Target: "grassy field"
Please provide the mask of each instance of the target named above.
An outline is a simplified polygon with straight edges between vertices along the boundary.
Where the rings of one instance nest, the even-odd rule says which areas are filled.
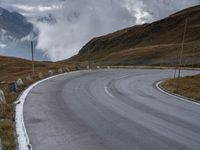
[[[193,76],[188,76],[181,78],[180,77],[179,83],[180,83],[178,92],[177,90],[177,85],[178,81],[177,77],[176,79],[171,79],[164,81],[166,82],[161,83],[161,87],[173,93],[185,96],[193,99],[198,102],[200,102],[200,74]]]

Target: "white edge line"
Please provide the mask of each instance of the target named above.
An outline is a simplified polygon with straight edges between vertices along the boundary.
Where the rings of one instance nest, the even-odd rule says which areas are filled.
[[[115,97],[108,91],[108,90],[106,86],[105,85],[104,89],[107,94],[113,98]]]
[[[16,114],[15,118],[16,122],[16,132],[17,136],[18,148],[20,150],[32,150],[32,147],[27,133],[24,121],[23,110],[24,103],[26,98],[28,94],[34,87],[43,82],[50,79],[60,76],[67,75],[72,73],[81,72],[86,72],[89,70],[83,70],[79,71],[75,71],[61,74],[49,77],[41,80],[31,85],[19,96],[17,101],[15,102],[16,106],[16,110],[15,114]]]
[[[165,81],[160,81],[156,83],[156,85],[157,89],[161,91],[163,93],[176,98],[183,101],[190,103],[195,104],[200,106],[200,103],[199,103],[192,101],[192,100],[193,99],[189,98],[179,95],[175,94],[172,94],[166,91],[161,88],[160,87],[159,85],[163,82]],[[192,99],[190,100],[188,99]]]

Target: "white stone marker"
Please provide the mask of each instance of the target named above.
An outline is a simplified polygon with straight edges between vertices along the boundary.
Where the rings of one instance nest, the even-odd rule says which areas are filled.
[[[24,83],[22,79],[20,78],[19,78],[16,83],[17,83],[18,86],[20,86],[24,85]]]
[[[51,70],[49,70],[48,73],[49,76],[51,76],[55,73]]]
[[[62,68],[59,68],[58,71],[59,74],[63,73],[63,72]]]
[[[43,74],[41,73],[39,73],[38,76],[41,80],[43,78]]]

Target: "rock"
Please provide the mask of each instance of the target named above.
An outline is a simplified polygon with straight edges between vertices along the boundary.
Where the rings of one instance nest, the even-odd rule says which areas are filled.
[[[63,73],[63,69],[61,68],[59,68],[58,71],[59,74]]]
[[[17,83],[18,87],[19,86],[25,85],[24,84],[23,80],[19,78],[16,83]]]
[[[41,80],[43,78],[43,74],[41,73],[39,73],[38,76]]]
[[[27,75],[26,78],[27,81],[32,81],[32,79],[30,75]]]
[[[80,70],[79,66],[75,66],[75,70],[78,70],[76,71]]]
[[[63,69],[63,73],[64,72],[67,73],[65,72],[70,72],[69,67],[68,69],[67,67]]]
[[[6,102],[4,93],[1,89],[0,91],[0,103],[5,103]]]
[[[51,76],[55,73],[51,70],[48,71],[48,76]]]
[[[107,69],[110,69],[110,66],[107,66]]]
[[[98,69],[100,69],[100,66],[95,67]]]

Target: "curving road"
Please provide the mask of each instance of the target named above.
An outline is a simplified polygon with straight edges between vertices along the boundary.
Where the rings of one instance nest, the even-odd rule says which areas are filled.
[[[77,72],[47,80],[33,88],[27,97],[24,107],[24,120],[31,143],[34,150],[200,150],[200,105],[195,104],[180,100],[174,97],[165,94],[156,89],[155,84],[156,81],[173,76],[173,71],[167,70],[141,70],[107,70],[93,71]],[[183,74],[186,75],[197,73],[198,72],[184,71]]]

